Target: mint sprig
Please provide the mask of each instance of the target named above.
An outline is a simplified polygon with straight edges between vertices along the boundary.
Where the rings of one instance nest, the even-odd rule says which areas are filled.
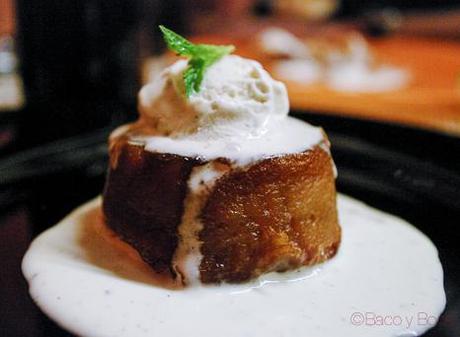
[[[221,46],[217,45],[199,44],[194,44],[178,34],[167,28],[161,25],[159,27],[163,35],[165,41],[169,49],[173,51],[179,55],[184,56],[189,58],[188,66],[183,75],[186,95],[188,98],[194,93],[198,93],[206,70],[210,66],[222,57],[234,51],[234,45],[229,45]]]

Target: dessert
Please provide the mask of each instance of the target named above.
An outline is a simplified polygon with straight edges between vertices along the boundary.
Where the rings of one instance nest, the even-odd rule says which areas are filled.
[[[341,228],[337,225],[333,168],[324,134],[318,129],[282,116],[262,123],[266,130],[247,126],[248,115],[235,116],[233,126],[217,118],[205,123],[181,123],[182,119],[169,121],[171,110],[158,110],[178,98],[171,94],[171,101],[162,99],[171,86],[167,73],[157,85],[160,91],[148,86],[141,94],[141,119],[150,118],[151,122],[139,122],[119,129],[111,138],[111,168],[105,193],[104,216],[100,197],[81,206],[60,222],[35,239],[23,259],[22,270],[28,282],[31,296],[43,311],[61,326],[79,336],[127,336],[132,337],[169,336],[214,336],[224,331],[225,336],[236,337],[248,335],[265,337],[314,335],[318,337],[354,336],[360,337],[417,336],[435,325],[445,307],[446,299],[443,286],[443,272],[436,249],[432,242],[417,229],[400,219],[372,208],[343,195],[337,197]],[[325,250],[329,242],[340,242],[341,247],[336,257],[327,263],[284,273],[265,273],[270,270],[291,269],[297,263],[315,263],[336,252]],[[178,284],[197,282],[212,283],[223,281],[239,283],[217,286],[195,286],[176,291],[165,285],[156,272],[161,270]],[[218,99],[191,95],[190,102],[225,102],[225,92],[219,92]],[[230,259],[216,269],[203,262],[211,256]],[[217,83],[208,81],[213,72],[223,74],[217,62],[202,81],[204,86]],[[313,214],[308,218],[301,225],[312,225],[310,229],[294,227],[298,219]],[[249,64],[244,60],[232,57],[224,62]],[[185,114],[184,118],[200,110],[178,110]],[[268,92],[279,85],[270,79]],[[192,80],[187,89],[200,89]],[[264,273],[248,283],[240,281]],[[211,137],[216,125],[220,125],[216,137]],[[262,132],[247,137],[247,130]],[[257,111],[281,111],[266,107]],[[202,120],[202,113],[189,121]],[[310,243],[311,250],[298,243]],[[176,220],[180,225],[167,227]],[[256,117],[251,125],[260,125]],[[142,254],[147,264],[140,259],[138,252]],[[296,253],[306,249],[306,255]]]
[[[259,50],[272,61],[272,68],[275,75],[284,80],[300,83],[304,85],[324,85],[329,89],[339,92],[366,93],[379,93],[389,91],[395,91],[407,87],[411,77],[408,70],[384,63],[375,56],[364,36],[356,32],[329,36],[324,36],[302,40],[284,29],[272,27],[260,32],[257,39]]]
[[[156,272],[165,274],[180,284],[234,282],[242,282],[272,271],[284,271],[325,261],[335,255],[340,244],[341,232],[337,217],[334,163],[330,155],[327,137],[322,130],[288,116],[289,105],[285,85],[272,79],[258,62],[227,54],[232,50],[227,46],[194,45],[170,31],[163,28],[169,46],[178,52],[190,57],[190,61],[181,60],[166,69],[157,80],[145,86],[139,94],[140,117],[137,122],[117,129],[110,138],[110,166],[104,193],[103,208],[106,225],[122,240],[131,245]]]

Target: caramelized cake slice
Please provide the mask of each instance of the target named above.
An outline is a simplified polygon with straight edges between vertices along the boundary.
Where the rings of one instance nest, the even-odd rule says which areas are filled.
[[[198,278],[204,283],[241,282],[270,271],[284,271],[302,266],[321,262],[335,255],[340,242],[340,229],[337,218],[335,182],[332,159],[323,144],[301,153],[265,158],[243,166],[236,166],[224,159],[208,161],[171,154],[154,153],[145,150],[143,145],[120,139],[111,156],[117,159],[112,161],[104,193],[103,208],[107,225],[123,240],[133,246],[155,271],[168,274],[184,284],[193,282],[193,278]]]

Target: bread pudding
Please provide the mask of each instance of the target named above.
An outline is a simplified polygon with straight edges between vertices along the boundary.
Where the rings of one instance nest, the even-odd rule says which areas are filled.
[[[326,136],[322,130],[288,116],[289,104],[285,87],[282,83],[272,79],[259,63],[233,55],[221,56],[206,69],[199,91],[187,92],[186,73],[192,66],[183,59],[164,70],[158,79],[144,87],[139,94],[139,121],[115,130],[110,139],[110,165],[103,198],[103,209],[106,225],[122,240],[132,246],[154,271],[167,275],[181,285],[200,283],[243,282],[272,271],[282,272],[322,262],[334,256],[339,248],[341,236],[336,207],[335,170]]]

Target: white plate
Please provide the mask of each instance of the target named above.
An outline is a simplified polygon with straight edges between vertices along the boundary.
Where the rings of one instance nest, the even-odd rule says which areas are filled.
[[[412,336],[423,332],[435,324],[445,305],[442,268],[435,248],[428,238],[410,225],[399,219],[371,208],[348,197],[338,196],[338,206],[343,235],[341,247],[336,257],[321,265],[291,273],[267,275],[254,283],[235,286],[194,287],[184,290],[169,290],[155,284],[151,271],[146,265],[136,264],[97,235],[93,226],[100,220],[100,198],[83,205],[58,224],[41,235],[33,242],[23,261],[23,272],[30,285],[30,294],[43,311],[63,327],[78,335],[90,337],[143,336],[179,337],[208,336],[230,337],[283,336],[289,337],[382,336]]]

